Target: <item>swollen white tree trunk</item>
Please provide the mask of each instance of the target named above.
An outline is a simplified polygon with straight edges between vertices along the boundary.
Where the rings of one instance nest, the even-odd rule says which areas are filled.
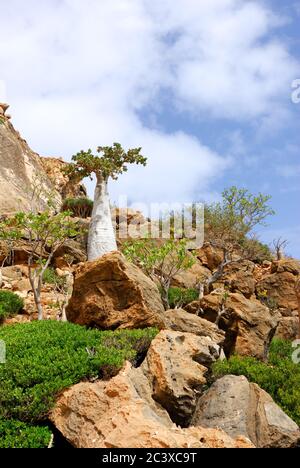
[[[108,192],[107,181],[100,176],[98,176],[94,199],[94,205],[88,239],[88,260],[91,261],[95,260],[110,252],[118,250],[114,231],[111,216],[110,201]]]

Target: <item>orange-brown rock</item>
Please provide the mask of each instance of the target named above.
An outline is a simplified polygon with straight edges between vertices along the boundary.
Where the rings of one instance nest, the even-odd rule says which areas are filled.
[[[202,248],[197,250],[196,253],[197,257],[203,265],[207,267],[209,270],[213,271],[218,268],[218,267],[222,262],[224,259],[224,254],[221,248],[214,247],[209,243],[205,243]]]
[[[257,295],[266,297],[273,302],[283,315],[287,316],[291,316],[293,311],[297,310],[298,306],[297,295],[296,297],[295,287],[300,274],[300,265],[298,261],[294,260],[282,260],[273,263],[272,265],[271,274],[266,276],[258,283],[256,288],[257,292]]]
[[[199,287],[199,284],[204,283],[207,279],[211,277],[211,271],[206,267],[200,264],[200,262],[196,262],[191,268],[176,275],[174,277],[172,281],[172,286],[190,289]]]
[[[253,448],[249,440],[243,437],[231,438],[224,431],[198,428],[181,429],[171,422],[166,412],[164,416],[158,412],[140,396],[136,389],[135,370],[128,364],[116,377],[107,382],[101,381],[94,383],[81,383],[64,392],[58,400],[50,418],[56,427],[69,442],[76,448],[158,448]]]
[[[79,183],[81,182],[71,180],[64,172],[67,165],[61,158],[41,157],[40,160],[43,168],[47,176],[53,185],[56,191],[61,195],[62,199],[71,198],[77,198],[86,197],[87,192],[83,184]]]
[[[126,261],[124,256],[117,251],[104,256],[95,262],[89,262],[79,267],[75,274],[74,291],[67,309],[68,320],[74,323],[90,326],[96,326],[102,329],[132,328],[142,328],[154,326],[164,328],[164,309],[157,286],[136,266]]]
[[[245,297],[250,298],[255,292],[256,281],[254,277],[255,265],[252,261],[245,260],[241,262],[235,262],[231,263],[224,268],[224,273],[219,283],[223,283],[226,288],[232,292],[242,293]]]
[[[188,333],[183,333],[167,330],[162,332],[153,340],[141,369],[145,374],[152,385],[152,394],[154,399],[162,406],[166,409],[174,422],[182,426],[187,427],[196,407],[197,397],[207,383],[206,376],[211,365],[219,359],[221,352],[221,348],[208,337],[201,337]]]
[[[175,331],[187,333],[191,333],[198,336],[210,337],[214,342],[221,346],[224,344],[225,336],[225,332],[221,330],[214,324],[196,315],[193,315],[182,309],[173,309],[165,312],[164,317],[167,329]],[[198,305],[199,308],[199,302]]]
[[[213,322],[217,322],[220,328],[225,331],[226,335],[224,348],[227,355],[235,353],[245,356],[252,356],[261,359],[266,359],[268,355],[269,346],[278,326],[279,316],[277,313],[271,311],[259,301],[254,299],[250,300],[237,293],[213,293],[204,297],[200,304],[202,309],[201,317]]]
[[[293,341],[297,339],[299,332],[299,320],[298,316],[291,316],[289,317],[284,317],[280,318],[280,319],[277,330],[275,336],[275,338],[289,341]]]

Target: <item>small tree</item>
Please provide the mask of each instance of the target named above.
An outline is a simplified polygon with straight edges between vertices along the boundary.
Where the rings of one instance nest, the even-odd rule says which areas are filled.
[[[282,260],[285,256],[285,250],[289,243],[287,240],[281,238],[281,237],[278,239],[274,239],[273,241],[273,245],[276,257],[276,258],[278,261]]]
[[[48,210],[42,213],[26,213],[22,212],[3,222],[0,228],[0,236],[7,241],[16,241],[25,238],[28,242],[28,248],[24,248],[28,255],[28,270],[30,283],[33,291],[35,303],[37,308],[39,320],[43,320],[43,310],[41,302],[41,293],[45,272],[49,266],[57,249],[64,245],[69,238],[79,235],[82,231],[70,217],[70,213],[66,212],[54,215]]]
[[[171,239],[161,244],[154,240],[150,239],[143,239],[145,240],[134,241],[124,244],[123,249],[124,255],[132,262],[141,268],[152,280],[160,285],[163,303],[166,309],[170,309],[169,296],[169,292],[172,281],[176,275],[191,268],[195,262],[195,258],[191,254],[187,252],[187,240],[175,240]]]
[[[222,202],[205,206],[205,235],[213,247],[220,248],[223,252],[223,261],[217,270],[208,281],[208,286],[217,281],[222,277],[225,267],[234,261],[240,261],[246,259],[250,259],[256,249],[259,245],[258,241],[251,234],[252,230],[258,225],[265,225],[265,219],[269,216],[275,213],[268,204],[271,197],[263,194],[254,195],[245,189],[239,189],[234,186],[222,192]],[[238,259],[233,256],[239,252]]]
[[[98,155],[93,155],[91,148],[87,151],[82,151],[73,156],[73,161],[67,169],[68,175],[78,180],[88,177],[96,176],[96,186],[94,198],[94,204],[88,239],[88,260],[92,261],[112,251],[117,250],[117,245],[111,217],[110,201],[108,191],[108,182],[110,178],[117,180],[120,175],[128,170],[127,164],[137,164],[146,165],[147,159],[141,155],[141,148],[130,149],[127,153],[118,142],[111,147],[98,147],[97,151]]]

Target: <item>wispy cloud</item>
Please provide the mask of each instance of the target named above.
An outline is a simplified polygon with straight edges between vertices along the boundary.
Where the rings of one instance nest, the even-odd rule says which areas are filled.
[[[126,193],[132,198],[159,200],[168,198],[178,200],[190,198],[195,191],[201,195],[208,191],[211,183],[229,167],[231,160],[227,150],[222,155],[206,145],[205,137],[185,132],[171,132],[163,127],[155,128],[155,114],[162,111],[189,115],[196,119],[214,119],[243,120],[250,125],[271,119],[275,112],[284,112],[287,91],[296,72],[297,64],[284,43],[274,38],[274,32],[283,23],[261,1],[213,0],[209,2],[173,0],[42,0],[12,0],[8,2],[1,1],[0,79],[7,83],[7,99],[11,102],[14,120],[35,149],[44,154],[70,156],[80,149],[119,141],[127,146],[142,146],[149,159],[148,169],[134,169],[121,179],[113,194]],[[151,128],[139,117],[145,108],[153,113]],[[236,136],[235,150],[243,151],[242,143]],[[160,98],[165,94],[170,97],[164,101]]]

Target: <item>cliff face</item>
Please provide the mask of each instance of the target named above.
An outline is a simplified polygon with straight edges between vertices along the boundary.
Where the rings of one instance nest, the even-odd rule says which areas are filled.
[[[61,205],[63,199],[67,197],[73,197],[84,196],[86,193],[84,187],[80,184],[72,184],[68,178],[63,174],[62,170],[65,164],[62,160],[51,158],[42,158],[36,153],[31,150],[27,143],[14,128],[10,121],[10,117],[5,114],[7,106],[0,103],[0,215],[13,213],[21,210],[25,210],[29,209],[33,186],[39,186],[41,189],[41,208],[45,203],[45,192],[52,192],[58,210]]]

